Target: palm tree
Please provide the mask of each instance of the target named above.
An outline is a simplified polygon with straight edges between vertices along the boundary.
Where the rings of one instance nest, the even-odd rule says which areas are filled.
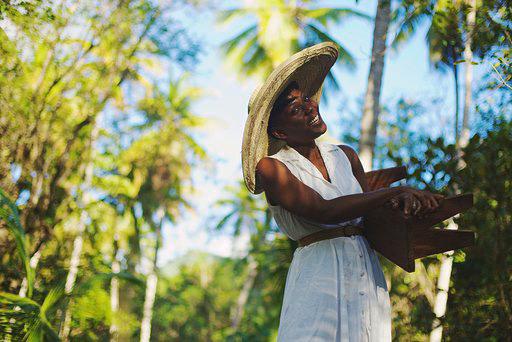
[[[134,175],[139,174],[141,186],[135,200],[141,205],[143,221],[150,227],[154,237],[154,247],[151,253],[147,279],[140,339],[142,341],[150,341],[151,323],[158,279],[158,257],[159,249],[162,243],[162,228],[165,221],[174,222],[178,217],[182,208],[189,206],[184,197],[186,190],[184,183],[191,178],[192,164],[198,159],[204,159],[206,155],[204,150],[199,146],[189,132],[194,127],[202,122],[190,111],[191,102],[200,95],[200,89],[185,85],[185,76],[178,80],[170,82],[168,94],[163,94],[156,86],[153,90],[154,94],[153,98],[143,99],[138,107],[148,120],[142,127],[144,134],[119,156],[123,163],[130,165]]]
[[[455,135],[455,141],[458,141],[459,135],[459,91],[458,64],[462,57],[463,48],[464,44],[462,40],[461,25],[462,19],[460,13],[452,1],[439,1],[436,5],[431,24],[427,34],[427,43],[429,47],[429,58],[434,67],[438,70],[443,71],[447,69],[453,71],[455,99],[455,125],[454,129]]]
[[[391,0],[379,0],[374,24],[374,28],[371,61],[365,97],[361,122],[361,131],[359,143],[359,153],[361,161],[365,170],[371,170],[372,166],[378,120],[380,112],[380,96],[384,66],[388,30],[391,19]]]
[[[347,8],[322,8],[307,6],[313,1],[305,1],[301,2],[281,0],[255,0],[255,4],[223,11],[218,20],[225,24],[237,19],[251,22],[244,29],[222,44],[221,49],[227,58],[226,61],[241,77],[252,76],[262,79],[269,75],[274,68],[294,53],[306,47],[325,41],[335,42],[339,48],[339,60],[347,69],[352,70],[356,67],[354,59],[347,49],[329,34],[327,29],[331,23],[338,24],[345,18],[349,17],[370,18],[366,14]],[[326,80],[328,88],[335,89],[339,87],[331,71]]]
[[[461,150],[469,143],[469,113],[471,105],[472,92],[471,88],[472,84],[472,66],[473,52],[472,48],[474,28],[477,8],[476,0],[469,0],[465,1],[470,7],[466,17],[466,35],[464,45],[464,55],[466,64],[465,83],[465,95],[462,132],[460,137],[456,137],[456,144],[459,157],[461,154]],[[430,335],[430,341],[435,342],[441,342],[443,327],[441,323],[441,318],[445,315],[453,261],[453,251],[450,251],[444,255],[440,265],[434,308],[435,318],[432,323],[432,329]],[[451,217],[449,226],[454,230],[458,229],[458,226]],[[460,169],[465,166],[464,161],[460,157],[457,164]],[[456,188],[454,193],[459,194],[460,190]]]
[[[93,179],[94,159],[94,153],[93,146],[98,137],[99,129],[95,123],[91,132],[90,143],[90,152],[84,173],[84,181],[81,186],[78,201],[81,208],[80,217],[77,229],[77,233],[74,239],[72,253],[70,257],[69,270],[67,276],[64,290],[66,295],[69,296],[73,290],[78,273],[82,251],[84,234],[87,226],[87,222],[89,218],[88,213],[85,207],[91,200],[89,193],[92,186]],[[62,340],[67,341],[71,330],[71,305],[68,304],[65,309],[64,314],[64,319],[59,334]]]
[[[243,229],[247,229],[251,236],[252,243],[251,250],[247,256],[247,276],[241,290],[235,307],[232,312],[231,326],[235,332],[237,330],[243,317],[244,309],[258,274],[258,263],[252,253],[257,253],[266,242],[267,234],[271,229],[271,216],[270,211],[262,197],[251,196],[243,181],[239,180],[237,186],[228,186],[227,189],[229,193],[228,198],[218,200],[215,204],[228,209],[228,213],[219,220],[214,230],[225,230],[231,227],[233,237],[239,236]]]

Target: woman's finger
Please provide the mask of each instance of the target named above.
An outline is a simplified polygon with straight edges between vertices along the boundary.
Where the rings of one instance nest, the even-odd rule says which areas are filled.
[[[423,206],[422,205],[421,201],[420,201],[416,199],[415,198],[413,203],[414,207],[414,215],[417,215],[419,213]]]
[[[445,198],[445,196],[440,194],[433,194],[433,195],[436,199],[438,202],[438,203],[442,202]]]
[[[412,201],[412,200],[410,196],[408,196],[404,198],[404,211],[405,215],[409,215],[411,209]]]
[[[439,207],[439,203],[435,197],[433,196],[432,195],[429,199],[431,202],[433,206],[433,210],[435,210]]]
[[[421,207],[425,210],[429,208],[429,203],[425,196],[420,192],[417,194],[416,195],[416,199],[421,202]]]
[[[422,192],[418,192],[416,195],[416,198],[421,202],[423,210],[426,211],[430,210],[430,203],[426,197]]]

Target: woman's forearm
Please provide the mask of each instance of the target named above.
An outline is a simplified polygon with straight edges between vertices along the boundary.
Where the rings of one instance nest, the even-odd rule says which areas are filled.
[[[385,188],[373,191],[343,196],[328,200],[324,200],[321,204],[316,216],[315,221],[320,223],[331,224],[351,220],[364,215],[383,204],[389,199],[406,191],[407,186],[396,186],[398,187]]]

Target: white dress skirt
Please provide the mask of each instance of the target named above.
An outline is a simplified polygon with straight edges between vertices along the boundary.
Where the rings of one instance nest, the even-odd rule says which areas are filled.
[[[296,249],[287,275],[277,338],[277,342],[300,341],[391,341],[391,310],[388,289],[377,255],[364,236],[357,235],[319,241]],[[308,160],[292,148],[286,146],[272,157],[282,161],[297,178],[315,190],[326,199],[362,192],[360,185],[353,175],[350,162],[345,154],[338,146],[316,141],[332,182],[326,181],[318,169]],[[297,240],[316,231],[347,225],[363,225],[362,217],[353,220],[330,225],[316,223],[294,214],[279,206],[268,205],[281,231],[292,239]]]

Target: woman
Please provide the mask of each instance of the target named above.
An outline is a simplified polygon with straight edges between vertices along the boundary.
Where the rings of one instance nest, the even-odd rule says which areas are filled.
[[[287,276],[278,332],[278,341],[391,341],[391,315],[388,289],[376,254],[362,234],[364,227],[363,216],[371,210],[393,200],[395,208],[400,205],[405,214],[420,215],[436,209],[442,196],[404,186],[369,191],[363,168],[355,151],[350,146],[322,143],[315,140],[326,132],[327,128],[318,110],[322,82],[337,56],[336,46],[331,43],[323,43],[299,52],[276,69],[262,87],[256,90],[251,99],[244,137],[242,155],[246,184],[253,193],[264,192],[270,208],[281,231],[294,240],[299,241],[299,246],[295,251]],[[267,95],[268,101],[261,100]]]

